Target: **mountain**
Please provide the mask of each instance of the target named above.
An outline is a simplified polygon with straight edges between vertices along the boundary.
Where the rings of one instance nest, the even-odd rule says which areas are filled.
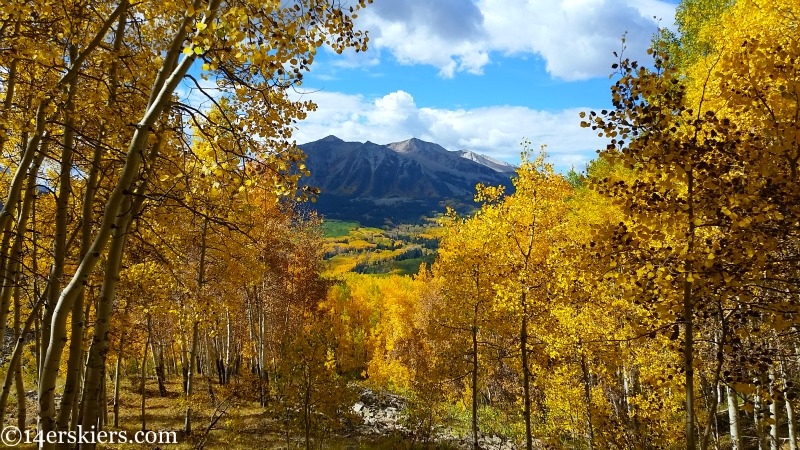
[[[439,145],[414,138],[405,141],[382,145],[369,142],[346,142],[334,136],[329,136],[320,140],[298,146],[307,154],[306,166],[311,173],[310,177],[303,179],[301,183],[320,188],[321,193],[314,207],[322,214],[330,218],[359,221],[366,225],[379,226],[391,223],[411,223],[419,221],[421,216],[429,216],[443,211],[446,205],[462,210],[472,207],[476,183],[511,186],[510,177],[514,171],[513,166],[476,153],[463,151],[448,151]]]
[[[477,153],[467,150],[462,150],[457,152],[456,153],[461,157],[470,160],[499,172],[512,174],[516,172],[517,167],[504,161],[497,160],[488,156]]]

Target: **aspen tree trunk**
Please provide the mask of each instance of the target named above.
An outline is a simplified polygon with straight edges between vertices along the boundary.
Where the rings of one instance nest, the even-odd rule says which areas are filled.
[[[72,165],[75,141],[74,121],[74,99],[77,87],[77,78],[68,84],[68,94],[64,112],[65,116],[64,131],[62,142],[61,169],[57,201],[56,222],[56,236],[60,238],[57,242],[61,248],[54,249],[56,264],[59,264],[58,273],[59,278],[63,275],[66,253],[66,240],[69,199],[71,193]],[[80,372],[83,332],[82,304],[83,290],[81,289],[72,312],[72,332],[70,340],[69,355],[65,384],[56,423],[56,430],[66,430],[69,426],[70,415],[73,410],[73,403],[77,401],[76,391]],[[60,278],[55,286],[59,287],[51,292],[56,293],[50,297],[50,305],[55,305],[60,287]],[[77,56],[77,50],[73,45],[69,45],[70,61]],[[80,255],[81,259],[90,242],[81,241],[82,250]],[[84,217],[82,229],[86,230],[90,225],[89,217]]]
[[[81,406],[82,398],[77,398],[73,403],[71,420],[69,425],[69,429],[74,431],[78,429],[77,426],[81,423],[82,419],[81,412]],[[77,392],[82,393],[84,385],[83,374],[84,373],[80,373],[77,385]],[[86,361],[88,356],[87,351],[81,351],[81,360]],[[88,318],[88,312],[83,316]],[[87,302],[87,308],[89,305]]]
[[[215,336],[213,339],[206,335],[204,340],[200,340],[203,345],[205,351],[200,352],[201,355],[205,355],[207,357],[200,356],[201,360],[206,361],[206,365],[210,365],[211,361],[216,361],[215,367],[217,368],[217,372],[216,372],[218,380],[222,377],[222,371],[221,369],[223,362],[217,350],[219,348],[220,336]],[[207,371],[205,377],[207,381],[207,386],[212,403],[212,404],[216,406],[216,397],[213,391],[213,386],[211,382],[211,374]]]
[[[186,338],[186,334],[181,328],[181,335],[180,352],[182,367],[181,365],[182,375],[182,392],[187,395],[188,391],[188,375],[190,371],[190,367],[191,361],[189,358],[189,350],[186,346],[187,339]]]
[[[0,391],[0,418],[5,417],[5,410],[10,389],[13,382],[15,374],[12,368],[15,367],[21,368],[20,362],[24,347],[24,336],[30,331],[31,327],[38,319],[38,311],[43,302],[43,298],[38,299],[21,330],[20,335],[17,339],[8,362],[9,369],[5,373],[2,391]]]
[[[85,386],[85,373],[80,370],[78,381],[78,391],[80,394],[80,400],[75,400],[73,408],[73,417],[70,423],[70,430],[77,430],[78,425],[82,423],[82,411],[83,394]],[[92,294],[89,300],[85,302],[85,306],[83,312],[83,320],[87,321],[90,314],[91,307],[94,303],[94,288],[90,288],[89,292],[93,293]],[[82,345],[80,350],[82,367],[88,361],[89,349]],[[83,337],[82,342],[89,342],[89,332],[88,327],[84,325],[83,328]],[[81,295],[86,295],[85,291]]]
[[[726,387],[730,428],[730,436],[732,444],[732,450],[742,450],[740,428],[738,405],[738,399],[734,390],[730,387]]]
[[[33,208],[37,192],[36,181],[39,169],[44,157],[44,153],[40,153],[34,161],[26,179],[26,188],[20,210],[17,219],[17,232],[7,234],[9,241],[12,236],[14,240],[9,254],[2,253],[7,257],[0,257],[0,273],[4,274],[2,287],[0,294],[0,337],[5,335],[7,320],[11,305],[11,300],[19,301],[13,294],[18,292],[20,281],[20,263],[23,257],[22,244],[25,239],[28,224]],[[19,308],[15,306],[15,315]]]
[[[109,336],[110,318],[114,303],[116,286],[119,280],[119,273],[121,269],[124,250],[127,242],[128,233],[135,217],[142,209],[147,181],[145,180],[134,190],[133,195],[126,195],[123,201],[122,209],[125,213],[116,218],[113,230],[113,235],[107,257],[106,266],[97,307],[95,324],[91,343],[86,363],[80,420],[84,429],[88,429],[93,425],[97,424],[100,417],[101,401],[105,370],[106,359],[109,348]],[[163,142],[161,134],[157,134],[155,143],[148,155],[151,169]],[[94,444],[85,444],[83,448],[94,449]]]
[[[259,333],[256,332],[256,323],[255,300],[255,287],[252,294],[248,291],[247,313],[249,325],[248,329],[250,340],[253,346],[253,357],[250,359],[252,372],[258,376],[259,402],[261,407],[266,406],[264,391],[264,383],[261,360],[262,361],[261,343],[262,336],[260,332],[261,330],[259,325]],[[260,315],[258,315],[259,319],[258,323],[260,324]]]
[[[478,342],[477,338],[478,332],[477,321],[478,307],[477,302],[474,311],[473,324],[471,328],[472,348],[472,371],[471,375],[472,399],[472,416],[471,420],[472,430],[472,438],[473,450],[479,450],[478,433]]]
[[[21,430],[27,429],[27,416],[26,393],[24,383],[23,374],[18,360],[17,367],[15,371],[15,387],[17,399],[17,427]]]
[[[639,372],[638,367],[634,365],[628,373],[630,389],[629,398],[641,393],[641,385],[639,379]],[[640,432],[640,423],[635,404],[629,401],[628,406],[629,414],[631,414],[631,422],[634,433],[638,435]]]
[[[84,353],[83,339],[85,328],[85,322],[88,312],[89,303],[84,306],[85,293],[81,293],[76,300],[73,311],[70,343],[68,353],[67,373],[63,395],[60,404],[60,408],[57,420],[57,430],[75,429],[79,421],[79,409],[78,394],[81,389],[82,365]]]
[[[40,350],[42,346],[41,337],[41,329],[40,318],[36,317],[34,320],[34,351],[36,363],[36,373],[37,379],[41,377],[41,366],[42,368],[41,352]],[[44,298],[44,295],[39,298]]]
[[[85,382],[82,366],[85,350],[82,340],[72,339],[68,351],[67,376],[57,424],[58,429],[65,429],[68,418],[65,413],[71,402],[73,411],[69,428],[74,431],[82,421],[82,408],[77,399],[79,390],[82,394]],[[92,243],[92,217],[99,181],[100,167],[104,150],[101,145],[97,145],[94,150],[91,164],[86,182],[82,205],[82,212],[81,243],[79,256],[81,260],[85,257]],[[91,302],[87,302],[84,309],[85,290],[80,290],[73,307],[71,323],[71,336],[84,336],[86,329],[85,322],[89,316]],[[121,50],[125,32],[127,9],[127,5],[119,15],[114,37],[113,48],[118,54]],[[116,103],[118,60],[114,59],[109,69],[109,96],[106,102],[106,106],[110,106]],[[97,139],[98,144],[104,142],[106,136],[107,128],[105,121],[102,121]]]
[[[60,294],[68,250],[67,244],[70,198],[72,191],[72,170],[75,138],[74,125],[74,100],[77,88],[77,76],[67,84],[67,97],[64,111],[65,117],[61,156],[59,160],[60,168],[55,217],[55,237],[53,243],[53,260],[49,281],[50,289],[43,320],[43,341],[48,343],[51,339],[53,314]],[[76,349],[78,354],[72,354],[68,363],[66,378],[59,414],[54,425],[56,430],[64,430],[68,429],[72,405],[76,398],[77,379],[79,376],[82,340],[82,333],[72,335],[70,350]],[[67,339],[66,334],[57,328],[53,340],[58,339],[58,345],[63,349]],[[77,48],[70,44],[68,52],[70,61],[77,59]],[[78,321],[82,324],[80,316],[81,312],[76,312],[73,308],[72,315],[73,329]],[[78,286],[77,298],[82,296],[83,286]],[[67,448],[67,444],[57,444],[57,448]],[[89,219],[85,218],[84,225],[88,226]],[[43,347],[43,351],[47,352],[50,347]],[[89,246],[82,243],[84,249]],[[54,412],[47,419],[52,419]],[[63,316],[65,322],[67,313]]]
[[[161,363],[164,369],[164,378],[166,382],[167,376],[172,374],[171,365],[171,358],[168,352],[165,360],[165,356],[166,347],[163,342],[159,342],[159,347],[160,357]],[[171,344],[170,347],[171,349]]]
[[[207,335],[205,337],[205,346],[204,346],[206,358],[203,359],[210,365],[213,364],[218,384],[220,385],[224,384],[223,375],[223,363],[219,351],[221,345],[218,333],[215,333],[215,337],[211,338]],[[219,327],[217,322],[216,330],[218,331]]]
[[[776,379],[774,367],[770,367],[768,372],[769,380],[770,403],[769,408],[771,421],[770,424],[770,450],[778,450],[779,446],[778,430],[778,426],[777,422],[778,418],[778,400],[776,394],[775,385]]]
[[[14,57],[10,62],[5,82],[5,97],[2,104],[3,109],[0,115],[2,125],[0,125],[0,151],[5,155],[4,147],[9,135],[6,131],[5,123],[8,115],[8,111],[12,108],[13,104],[15,90],[16,86],[19,58]],[[20,21],[16,20],[14,24],[14,35],[20,35]]]
[[[243,364],[243,358],[241,344],[237,344],[235,347],[235,355],[233,359],[232,366],[232,370],[231,375],[240,376],[241,374],[241,368]]]
[[[195,320],[192,327],[192,344],[188,364],[189,369],[187,374],[186,387],[187,409],[186,408],[184,431],[187,436],[191,434],[191,415],[192,411],[191,404],[191,397],[193,389],[193,384],[194,366],[196,363],[199,372],[199,361],[196,361],[198,357],[199,331],[199,321]],[[205,271],[207,243],[208,223],[207,217],[203,223],[201,234],[201,242],[198,272],[198,288],[197,296],[200,300],[203,295],[203,288],[205,280]]]
[[[170,372],[173,376],[178,374],[178,358],[175,349],[175,342],[173,338],[170,342],[171,363],[171,367]]]
[[[624,415],[626,420],[626,424],[629,423],[630,413],[630,403],[629,405],[630,389],[628,373],[627,368],[623,365],[621,372],[623,393],[623,402],[622,407]]]
[[[35,117],[35,127],[32,137],[28,140],[19,165],[16,170],[9,187],[7,196],[0,210],[0,229],[4,230],[2,251],[5,253],[8,246],[8,237],[10,233],[13,218],[20,199],[20,194],[24,186],[26,177],[37,153],[45,131],[47,106],[52,99],[45,99],[38,105]],[[7,102],[11,97],[7,96]]]
[[[108,253],[106,269],[97,306],[96,318],[93,335],[85,370],[81,422],[85,430],[97,424],[99,413],[99,404],[101,396],[101,385],[109,343],[108,336],[110,321],[109,317],[113,308],[115,287],[118,281],[118,274],[121,268],[123,253],[127,238],[129,228],[132,221],[132,209],[142,206],[140,200],[136,206],[128,195],[125,200],[125,207],[128,212],[117,218],[114,236]],[[84,447],[91,448],[91,444],[85,444]]]
[[[119,400],[120,380],[123,358],[122,353],[124,344],[125,334],[121,335],[117,354],[117,358],[115,370],[114,393],[113,403],[114,425],[115,429],[119,427]]]
[[[80,407],[78,400],[78,392],[82,391],[81,380],[83,373],[82,366],[84,350],[83,339],[71,339],[68,352],[67,373],[57,424],[58,429],[66,429],[69,418],[65,411],[73,410],[69,429],[75,430],[81,421]],[[91,244],[92,220],[93,211],[99,175],[99,168],[103,151],[102,147],[96,146],[93,155],[93,162],[89,173],[82,202],[82,217],[80,259],[85,258]],[[72,313],[71,326],[71,337],[79,336],[83,337],[87,328],[85,324],[90,312],[91,302],[85,302],[86,290],[81,290],[76,298]],[[125,15],[120,18],[114,46],[115,50],[119,51],[125,23]],[[111,69],[112,78],[111,87],[112,92],[108,104],[112,103],[116,86],[115,76],[116,70],[116,62]],[[103,142],[105,132],[102,129],[97,142]]]
[[[584,351],[581,349],[580,358],[583,381],[584,393],[584,400],[586,404],[586,414],[587,436],[587,440],[588,450],[593,450],[594,446],[594,433],[592,421],[591,406],[591,379]]]
[[[0,336],[4,336],[13,292],[19,286],[20,266],[22,258],[22,246],[27,230],[28,223],[33,212],[37,191],[36,182],[39,169],[44,158],[48,145],[44,145],[41,153],[38,154],[32,164],[26,180],[26,188],[19,213],[16,220],[17,230],[13,234],[10,229],[4,238],[3,251],[2,255],[7,257],[0,257],[0,271],[3,275],[2,289],[0,289]],[[9,253],[5,253],[6,246],[13,236],[14,240]]]
[[[217,320],[215,336],[212,338],[206,337],[206,342],[207,356],[206,360],[213,364],[215,371],[218,384],[223,386],[224,382],[224,363],[221,354],[221,338],[219,335],[219,323]]]
[[[796,435],[794,412],[794,408],[791,399],[785,397],[785,403],[787,419],[788,439],[790,450],[798,450]],[[787,378],[783,358],[779,359],[783,387],[787,385]]]
[[[192,410],[191,403],[191,398],[193,390],[193,384],[195,361],[197,357],[199,336],[199,321],[194,321],[192,329],[192,343],[190,357],[188,366],[189,368],[187,378],[186,392],[187,406],[185,417],[184,431],[187,436],[191,434],[192,430],[191,419]]]
[[[800,346],[796,345],[794,346],[795,354],[795,358],[797,363],[800,364]]]
[[[311,393],[312,383],[311,379],[310,368],[306,365],[303,370],[304,378],[304,389],[303,394],[304,398],[303,405],[303,416],[305,440],[305,446],[306,450],[310,450],[310,434],[312,426],[311,421]]]
[[[726,330],[725,319],[720,305],[720,315],[722,322],[722,331],[719,335],[715,335],[715,339],[718,350],[716,353],[716,362],[713,374],[713,379],[708,382],[708,386],[709,396],[711,400],[710,405],[708,405],[708,414],[705,427],[701,439],[701,450],[707,450],[713,425],[717,423],[716,418],[719,401],[718,387],[723,363],[723,357],[722,346],[726,338]]]
[[[154,338],[151,341],[151,351],[160,397],[167,397],[167,392],[165,384],[164,367],[163,353],[159,345]],[[147,331],[152,336],[152,328]],[[149,323],[147,323],[149,327],[153,326]]]
[[[150,332],[151,328],[150,324],[151,322],[151,317],[148,313],[147,319],[148,325],[147,330],[148,328],[147,340],[144,347],[144,354],[142,358],[140,382],[141,402],[141,424],[142,422],[141,431],[147,431],[146,424],[146,383],[147,372],[146,368],[148,352],[151,336]]]
[[[12,233],[13,222],[9,219],[2,231],[2,237],[0,245],[0,272],[3,276],[4,281],[0,289],[0,335],[4,337],[8,311],[8,302],[2,300],[7,295],[4,291],[14,286],[9,281],[14,279],[8,266],[13,258],[18,265],[20,263],[16,256],[20,253],[14,251],[13,247],[17,246],[16,242],[10,249],[9,244],[12,236],[16,235],[18,241],[20,234],[24,236],[26,227],[21,225],[22,220],[27,220],[27,214],[23,213],[17,219],[17,233]],[[3,109],[0,113],[1,119],[7,119],[7,114],[13,105],[13,96],[15,90],[18,58],[14,58],[11,63],[6,80],[6,95],[3,104]],[[36,174],[46,152],[41,150],[33,160],[32,166],[27,172],[27,178],[24,182],[26,187],[26,199],[33,189],[32,201],[35,205]],[[2,151],[7,140],[6,120],[0,120],[0,151]],[[27,146],[29,135],[28,131],[23,131],[20,136],[20,148],[24,150]],[[19,34],[20,22],[15,21],[15,34]],[[25,112],[30,111],[30,98]],[[12,210],[4,211],[10,215],[14,214]],[[31,214],[35,216],[35,208]],[[25,173],[23,170],[18,173]]]
[[[19,293],[19,277],[18,268],[22,250],[22,242],[27,232],[28,217],[32,215],[36,196],[36,178],[44,154],[40,154],[33,163],[26,182],[27,187],[17,222],[18,228],[15,241],[11,253],[12,260],[5,262],[13,268],[11,276],[4,284],[9,285],[14,285],[14,328],[16,345],[12,351],[2,389],[0,393],[0,423],[4,415],[13,375],[15,379],[18,392],[22,378],[21,356],[24,337],[30,330],[31,323],[37,319],[38,306],[42,303],[40,297],[26,321],[23,329],[19,330],[21,323],[21,313]],[[5,326],[7,310],[4,306],[3,311],[1,326]],[[21,401],[18,393],[18,403],[22,401],[24,407],[25,397],[24,392]],[[0,336],[4,336],[4,328],[0,328]],[[4,288],[4,295],[6,290],[11,288]]]
[[[31,246],[32,250],[31,259],[31,265],[32,273],[39,273],[38,258],[39,252],[38,250],[36,226],[36,200],[37,198],[34,194],[33,199],[31,216],[32,220]],[[37,310],[36,306],[32,310],[31,315],[35,316],[33,320],[34,335],[33,344],[34,348],[33,350],[35,362],[36,375],[36,379],[39,379],[41,366],[40,355],[41,339],[39,323],[40,319],[39,315],[32,312]],[[38,277],[33,277],[33,289],[34,299],[36,299],[37,305],[41,303],[42,299],[46,297],[46,293],[42,295],[39,284]]]
[[[0,287],[0,337],[5,336],[7,319],[10,311],[12,298],[17,301],[14,295],[18,288],[20,280],[19,273],[20,262],[22,255],[22,243],[26,231],[27,213],[25,203],[30,204],[31,201],[23,202],[20,216],[17,220],[18,225],[18,229],[16,233],[11,233],[11,230],[6,230],[9,242],[14,237],[13,244],[11,244],[10,252],[6,255],[6,248],[2,247],[2,253],[0,253],[0,276],[3,281]],[[27,180],[35,182],[35,175],[33,171]],[[0,356],[5,356],[5,352],[0,349]],[[17,311],[16,305],[13,311]]]
[[[224,371],[225,384],[229,384],[231,373],[231,356],[232,334],[232,326],[230,318],[230,312],[228,308],[226,308],[226,334],[225,357],[225,366]]]
[[[798,450],[797,438],[794,413],[794,408],[792,404],[790,399],[786,399],[787,424],[788,426],[788,441],[790,450]]]
[[[101,413],[99,416],[99,423],[98,430],[102,430],[106,428],[108,421],[108,409],[107,386],[107,375],[105,367],[102,374],[101,395],[101,400],[100,405]]]
[[[525,424],[525,437],[527,450],[532,450],[533,446],[531,424],[531,407],[530,384],[530,374],[528,358],[528,326],[527,299],[526,292],[523,290],[521,297],[522,314],[520,332],[520,343],[521,359],[523,375],[523,397],[524,395],[523,413]]]
[[[49,287],[49,295],[44,306],[42,334],[43,343],[54,341],[62,350],[67,340],[66,332],[57,329],[56,334],[52,336],[52,322],[54,311],[61,289],[67,252],[68,217],[69,211],[69,197],[71,192],[72,144],[64,141],[60,158],[61,168],[59,179],[59,188],[56,197],[55,226],[55,235],[53,241],[53,260],[48,281]],[[48,421],[47,430],[58,428],[58,421],[54,422],[55,410],[49,410],[47,416],[38,419]],[[42,401],[52,400],[53,391],[39,398],[40,406]],[[48,352],[53,345],[42,346],[42,351]],[[74,96],[74,86],[70,86],[70,97]],[[43,367],[43,377],[40,383],[45,379],[47,369]],[[63,315],[65,323],[69,312],[65,311]],[[70,400],[75,393],[71,391],[67,393]],[[42,359],[46,362],[46,354]],[[59,368],[55,367],[56,375]],[[76,288],[82,290],[83,286]]]
[[[685,428],[686,450],[696,450],[696,443],[694,425],[695,420],[694,401],[694,374],[693,361],[694,345],[693,324],[694,308],[692,292],[692,282],[693,264],[691,260],[694,249],[695,226],[694,222],[693,195],[694,180],[692,171],[690,169],[687,173],[688,219],[688,239],[687,252],[688,256],[685,262],[685,268],[683,287],[683,308],[684,330],[683,365],[685,373],[685,405],[686,409]]]
[[[159,368],[159,364],[158,347],[155,342],[155,338],[152,338],[150,342],[150,350],[151,358],[155,373],[156,377],[157,384],[159,389],[159,396],[163,397],[166,395],[162,393],[163,381],[162,377],[162,373]],[[153,334],[152,330],[147,331],[152,335]]]
[[[700,440],[700,450],[707,450],[716,413],[718,407],[716,390],[712,384],[708,382],[708,390],[709,394],[708,397],[711,402],[706,402],[706,406],[708,409],[708,414],[707,421]]]
[[[260,386],[263,406],[266,407],[271,400],[270,373],[266,359],[266,315],[264,311],[263,305],[259,305],[259,356]],[[274,366],[272,372],[274,375],[277,371],[275,367]]]
[[[2,244],[0,244],[0,274],[4,274],[3,282],[0,286],[0,290],[5,290],[10,283],[7,275],[7,264],[11,259],[11,242],[14,235],[13,231],[14,223],[13,221],[8,221],[2,231]],[[28,177],[30,177],[30,172],[28,172]]]
[[[22,373],[22,367],[20,359],[18,358],[15,365],[9,365],[7,370],[15,372],[15,385],[17,400],[17,427],[21,430],[26,429],[26,395]],[[21,314],[20,287],[18,282],[14,292],[14,305],[15,305],[13,326],[14,328],[14,337],[17,342],[24,339],[21,328]],[[0,419],[4,416],[0,415]]]
[[[2,231],[4,236],[0,248],[0,275],[3,281],[0,287],[0,316],[3,320],[0,323],[0,336],[4,336],[5,332],[7,318],[10,308],[9,302],[10,296],[6,297],[6,291],[10,292],[13,287],[13,278],[10,274],[11,271],[10,266],[15,258],[13,258],[13,249],[9,248],[13,234],[12,229],[13,224],[10,220]]]
[[[186,15],[171,43],[170,50],[164,55],[164,62],[152,89],[147,109],[137,125],[126,154],[125,161],[118,180],[108,198],[98,231],[88,253],[79,263],[73,276],[59,296],[52,315],[52,335],[46,343],[46,350],[39,383],[39,431],[46,433],[54,429],[55,423],[53,398],[66,335],[66,322],[75,300],[86,279],[93,270],[110,239],[114,230],[113,226],[121,212],[124,199],[130,196],[127,192],[136,176],[142,163],[142,154],[147,145],[150,130],[171,100],[172,94],[197,56],[188,55],[178,63],[185,39],[191,29],[190,24],[195,20],[193,16]],[[106,33],[122,12],[127,10],[128,0],[122,0],[90,45],[74,62],[74,67],[79,67],[88,55],[87,51],[97,46],[104,38]],[[212,0],[202,20],[208,26],[218,12],[220,0]],[[53,444],[47,443],[41,446],[43,450],[53,449]],[[0,215],[0,229],[5,225],[2,221],[5,216]],[[196,5],[200,7],[200,0],[195,0]],[[98,320],[107,318],[98,316]]]
[[[762,396],[760,393],[754,396],[754,410],[753,417],[754,426],[758,448],[758,450],[767,450],[768,446],[766,442],[766,433],[764,432],[763,419],[764,412]],[[763,386],[763,383],[759,383],[759,393]]]

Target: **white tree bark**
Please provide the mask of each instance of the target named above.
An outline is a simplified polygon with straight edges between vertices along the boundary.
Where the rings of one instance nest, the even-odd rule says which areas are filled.
[[[788,437],[790,450],[798,450],[796,435],[794,412],[794,408],[790,399],[786,397],[785,403],[787,418]],[[782,386],[787,386],[787,378],[783,358],[780,359],[780,367],[782,379]]]
[[[742,450],[739,421],[738,404],[738,399],[734,390],[730,387],[726,387],[729,419],[730,427],[730,434],[732,445],[732,450]]]
[[[775,385],[776,379],[774,367],[770,367],[769,372],[769,383],[770,403],[769,407],[770,413],[770,450],[779,450],[778,425],[777,421],[778,419],[778,402],[776,394]]]

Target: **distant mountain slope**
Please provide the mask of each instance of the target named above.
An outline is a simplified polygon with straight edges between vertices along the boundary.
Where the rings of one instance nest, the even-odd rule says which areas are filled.
[[[510,176],[514,170],[501,162],[470,152],[451,152],[436,144],[414,139],[383,145],[367,142],[346,142],[334,136],[329,136],[320,140],[299,146],[308,155],[306,165],[312,175],[301,182],[321,189],[316,207],[321,213],[331,218],[357,220],[370,225],[381,225],[385,223],[414,222],[421,216],[443,211],[445,203],[463,207],[472,204],[476,183],[511,186]]]
[[[477,153],[467,150],[463,150],[456,152],[462,157],[478,163],[499,172],[512,174],[516,171],[517,167],[504,161],[497,160],[488,156]]]

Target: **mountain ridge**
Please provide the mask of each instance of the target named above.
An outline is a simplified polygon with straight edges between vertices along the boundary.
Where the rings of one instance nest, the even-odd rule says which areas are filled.
[[[465,151],[450,151],[437,144],[415,138],[383,145],[370,142],[347,142],[333,135],[298,146],[307,154],[306,167],[312,174],[300,181],[321,190],[315,209],[326,217],[347,220],[358,220],[364,224],[379,225],[394,223],[411,223],[444,210],[447,205],[463,211],[471,208],[476,185],[480,183],[505,186],[510,190],[513,166],[473,152]]]

